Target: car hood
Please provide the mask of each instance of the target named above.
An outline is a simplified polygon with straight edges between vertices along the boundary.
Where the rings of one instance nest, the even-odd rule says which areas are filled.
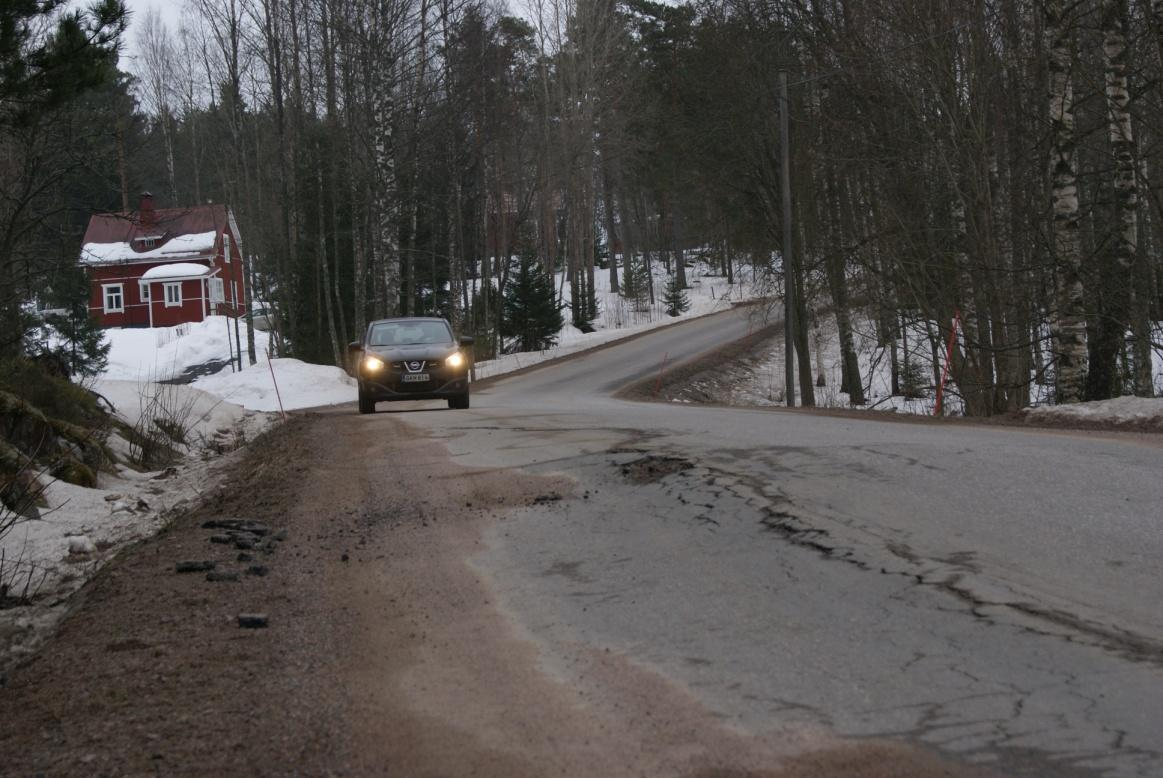
[[[456,346],[449,344],[423,344],[421,345],[397,346],[373,346],[366,349],[367,354],[373,354],[386,362],[430,360],[441,360],[445,359],[458,350]]]

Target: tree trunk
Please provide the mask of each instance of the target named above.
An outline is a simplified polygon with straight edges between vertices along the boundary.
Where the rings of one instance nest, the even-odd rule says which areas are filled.
[[[1110,263],[1100,271],[1103,309],[1096,322],[1096,338],[1091,342],[1090,365],[1087,384],[1087,398],[1093,400],[1105,399],[1122,394],[1116,361],[1125,344],[1124,334],[1130,321],[1131,293],[1137,254],[1138,232],[1137,218],[1138,194],[1136,175],[1136,154],[1129,103],[1130,99],[1127,74],[1126,9],[1125,0],[1104,0],[1102,7],[1103,54],[1110,144],[1114,160],[1112,191],[1115,216],[1115,231]]]
[[[1074,99],[1070,71],[1074,46],[1072,32],[1063,26],[1066,0],[1045,0],[1045,17],[1049,78],[1048,109],[1051,133],[1050,177],[1053,214],[1052,231],[1054,254],[1056,262],[1056,294],[1057,310],[1052,322],[1052,334],[1056,373],[1056,395],[1058,403],[1077,403],[1085,397],[1087,365],[1087,343],[1084,292],[1081,279],[1080,213],[1075,152],[1074,121]]]
[[[372,164],[375,180],[373,207],[372,271],[377,280],[374,307],[376,318],[396,316],[399,312],[400,272],[397,204],[397,187],[393,125],[394,99],[392,88],[394,81],[394,60],[387,51],[375,52],[375,81],[370,85],[372,105]],[[388,47],[388,40],[381,43]]]

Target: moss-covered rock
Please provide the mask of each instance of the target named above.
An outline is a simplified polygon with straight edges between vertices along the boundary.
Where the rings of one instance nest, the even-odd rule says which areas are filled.
[[[44,371],[43,367],[26,360],[10,360],[0,363],[0,495],[8,509],[24,512],[30,500],[38,498],[43,489],[41,482],[44,474],[84,487],[95,487],[99,469],[111,467],[114,460],[105,443],[111,419],[98,405],[96,398],[82,387]]]
[[[44,413],[13,392],[0,389],[0,437],[30,457],[35,458],[55,452],[55,433]]]
[[[42,497],[44,486],[39,479],[35,463],[14,446],[0,438],[0,503],[3,507],[0,511],[0,530],[4,529],[8,516],[4,515],[7,510],[24,517],[35,518],[39,515],[38,508],[45,505]]]
[[[79,486],[87,488],[94,488],[98,485],[95,471],[84,463],[70,456],[60,457],[50,470],[51,475],[56,479]]]
[[[81,453],[80,459],[92,470],[99,470],[109,468],[113,461],[113,457],[104,444],[107,434],[106,430],[83,427],[60,419],[49,419],[50,424],[59,437],[74,445]]]

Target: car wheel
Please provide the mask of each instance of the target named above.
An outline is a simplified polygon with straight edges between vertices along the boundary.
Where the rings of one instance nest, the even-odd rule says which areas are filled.
[[[375,401],[364,394],[364,392],[360,391],[358,397],[359,412],[362,414],[370,414],[375,412]]]
[[[463,395],[453,398],[449,398],[448,403],[450,409],[468,409],[470,406],[470,396],[468,391],[466,390]]]

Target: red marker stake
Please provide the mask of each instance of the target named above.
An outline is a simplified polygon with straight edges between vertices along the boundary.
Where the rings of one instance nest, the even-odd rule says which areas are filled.
[[[269,348],[267,353],[268,359],[268,365],[272,378],[272,382],[274,385],[283,422],[287,419],[285,411],[282,404],[281,397],[275,376],[269,350]]]

